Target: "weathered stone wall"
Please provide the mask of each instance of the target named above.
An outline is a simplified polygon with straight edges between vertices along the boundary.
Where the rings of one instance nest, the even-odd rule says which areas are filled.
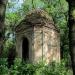
[[[59,62],[60,60],[60,42],[59,33],[56,31],[52,29],[46,28],[44,26],[43,31],[44,34],[43,35],[44,42],[43,40],[43,45],[44,51],[43,49],[44,54],[43,52],[44,58],[47,62],[48,63],[54,61],[55,61]]]
[[[60,42],[59,33],[58,32],[54,30],[43,26],[44,27],[35,27],[34,30],[34,54],[35,58],[34,56],[34,61],[40,61],[38,60],[42,61],[41,60],[48,62],[47,63],[54,61],[55,61],[59,62],[60,60]]]

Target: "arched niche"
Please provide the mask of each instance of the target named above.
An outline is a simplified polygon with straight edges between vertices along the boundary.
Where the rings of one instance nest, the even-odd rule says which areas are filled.
[[[22,58],[24,61],[28,61],[29,59],[29,40],[25,37],[23,37],[22,42]]]

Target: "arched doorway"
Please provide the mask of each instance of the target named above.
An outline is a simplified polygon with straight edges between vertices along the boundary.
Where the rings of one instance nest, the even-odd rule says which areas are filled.
[[[28,39],[24,37],[23,39],[22,46],[22,58],[24,61],[28,61],[29,59],[29,43]]]

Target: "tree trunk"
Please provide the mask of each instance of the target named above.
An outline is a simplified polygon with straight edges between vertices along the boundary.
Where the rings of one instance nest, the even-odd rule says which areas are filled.
[[[4,24],[5,16],[5,12],[6,8],[7,0],[0,0],[0,58],[2,53],[3,48],[3,44],[4,36]]]
[[[75,9],[75,0],[71,0],[67,2],[69,2],[69,42],[70,52],[72,64],[73,71],[73,75],[75,75],[75,19],[73,15],[74,14],[72,14]]]

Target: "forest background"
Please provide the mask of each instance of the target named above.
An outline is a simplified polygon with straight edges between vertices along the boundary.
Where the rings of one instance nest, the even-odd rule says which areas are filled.
[[[70,75],[68,74],[73,75],[69,73],[71,72],[72,74],[72,67],[71,56],[69,48],[69,28],[68,24],[69,14],[69,5],[67,1],[65,0],[8,0],[5,14],[5,23],[4,27],[3,36],[4,37],[3,40],[4,40],[3,43],[3,51],[1,53],[1,57],[4,58],[8,58],[9,51],[10,51],[14,50],[15,52],[15,28],[17,24],[20,21],[25,17],[28,12],[34,9],[42,9],[46,11],[47,13],[53,17],[53,20],[56,26],[59,28],[60,32],[60,38],[61,44],[60,42],[61,52],[61,62],[60,64],[56,66],[56,63],[52,63],[52,66],[48,68],[49,67],[47,67],[41,70],[41,68],[43,68],[42,65],[37,69],[39,69],[38,71],[34,71],[34,68],[36,68],[30,65],[29,64],[29,68],[28,69],[28,65],[22,64],[19,64],[20,63],[18,62],[19,60],[15,60],[15,65],[11,68],[10,73],[14,74],[12,75],[17,75],[20,73],[17,73],[22,71],[22,74],[20,75],[24,75],[24,71],[26,75],[28,74],[30,75],[30,73],[35,72],[36,72],[36,75],[43,75],[39,72],[41,71],[42,73],[42,70],[43,70],[45,75]],[[2,75],[5,75],[2,73],[4,73],[8,72],[7,74],[8,75],[9,72],[8,70],[7,65],[7,59],[2,60],[1,58],[0,63],[3,66],[0,66],[2,68],[0,68],[1,70],[0,71]],[[73,13],[73,16],[75,16],[75,10]],[[26,66],[26,69],[23,69],[23,66]],[[47,74],[46,72],[46,68],[48,69]],[[18,67],[16,69],[16,67],[18,63]],[[1,69],[3,68],[6,70]],[[21,68],[20,69],[20,70],[17,69]],[[27,70],[28,72],[25,71]],[[53,66],[54,64],[54,68]]]

